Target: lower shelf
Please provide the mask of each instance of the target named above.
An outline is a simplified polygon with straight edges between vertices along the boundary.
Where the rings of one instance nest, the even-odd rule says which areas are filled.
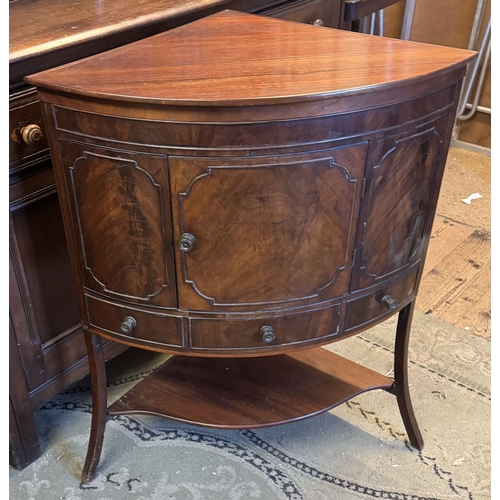
[[[250,358],[210,358],[173,356],[108,408],[108,415],[136,413],[150,414],[189,424],[215,428],[235,429],[265,427],[295,421],[324,412],[363,392],[375,389],[390,389],[394,380],[321,348],[313,348],[292,354]]]

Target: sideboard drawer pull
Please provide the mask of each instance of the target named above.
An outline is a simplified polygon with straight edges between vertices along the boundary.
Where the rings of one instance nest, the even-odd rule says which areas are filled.
[[[123,333],[128,334],[130,334],[133,328],[136,327],[137,323],[135,319],[134,318],[130,316],[126,316],[123,321],[120,325],[120,329]]]
[[[391,296],[387,294],[385,295],[384,295],[380,301],[382,305],[386,306],[387,308],[391,310],[396,308],[398,304],[396,300],[391,297]]]
[[[312,25],[316,26],[321,27],[325,26],[325,24],[323,20],[319,18],[311,22]]]
[[[179,241],[179,246],[180,250],[184,252],[188,252],[192,250],[194,245],[195,239],[195,238],[192,234],[188,233],[183,233]]]
[[[264,342],[269,343],[275,340],[275,335],[272,326],[266,325],[261,327],[260,331],[260,335],[261,335]]]
[[[41,139],[43,135],[40,126],[35,124],[31,124],[26,126],[21,129],[21,135],[25,143],[29,145],[33,145]]]

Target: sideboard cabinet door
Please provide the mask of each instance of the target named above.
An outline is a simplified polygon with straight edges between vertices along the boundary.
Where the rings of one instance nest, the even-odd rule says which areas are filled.
[[[367,143],[306,154],[250,158],[207,158],[169,157],[177,280],[180,308],[192,310],[218,310],[242,307],[246,310],[285,307],[318,302],[341,296],[348,291],[360,192],[366,159]]]
[[[167,165],[166,157],[111,150],[60,140],[61,159],[65,167],[69,196],[81,246],[81,272],[84,287],[120,300],[164,307],[173,307],[177,305],[174,275]]]
[[[358,243],[361,249],[353,276],[352,289],[355,290],[375,285],[382,280],[389,278],[391,274],[415,262],[422,255],[422,243],[434,186],[436,174],[444,159],[442,135],[438,132],[447,120],[443,120],[410,133],[389,137],[372,142],[368,156],[366,193],[361,215]]]

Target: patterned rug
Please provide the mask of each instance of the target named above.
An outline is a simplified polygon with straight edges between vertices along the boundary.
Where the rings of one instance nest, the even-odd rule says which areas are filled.
[[[414,408],[425,442],[422,452],[410,448],[394,396],[382,391],[365,393],[326,413],[295,423],[258,430],[220,431],[178,424],[164,419],[138,415],[115,417],[107,424],[103,453],[95,480],[86,486],[79,482],[89,436],[91,404],[88,378],[84,379],[61,393],[36,413],[43,456],[21,472],[10,468],[10,500],[245,500],[353,500],[378,498],[400,500],[473,500],[490,499],[490,342],[457,329],[428,315],[416,312],[410,342],[410,389]],[[395,318],[358,336],[330,345],[328,349],[386,374],[391,373]],[[109,403],[117,398],[164,360],[166,356],[130,349],[108,365]]]

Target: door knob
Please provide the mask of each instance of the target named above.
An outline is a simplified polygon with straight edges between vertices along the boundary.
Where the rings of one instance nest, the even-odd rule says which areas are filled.
[[[123,321],[120,325],[120,329],[123,333],[130,334],[133,329],[137,324],[136,320],[132,317],[130,316],[126,316]]]
[[[324,26],[324,21],[321,19],[317,19],[311,22],[311,24],[315,26],[321,27]]]
[[[188,252],[192,250],[194,245],[195,239],[195,238],[192,234],[188,233],[183,233],[179,241],[179,247],[182,252]]]
[[[386,306],[389,309],[395,309],[397,306],[398,305],[396,300],[391,297],[391,296],[387,294],[385,295],[384,295],[380,301],[382,305]]]
[[[275,340],[275,335],[272,326],[266,325],[261,327],[260,331],[260,335],[262,336],[263,341],[267,343],[271,342]]]

